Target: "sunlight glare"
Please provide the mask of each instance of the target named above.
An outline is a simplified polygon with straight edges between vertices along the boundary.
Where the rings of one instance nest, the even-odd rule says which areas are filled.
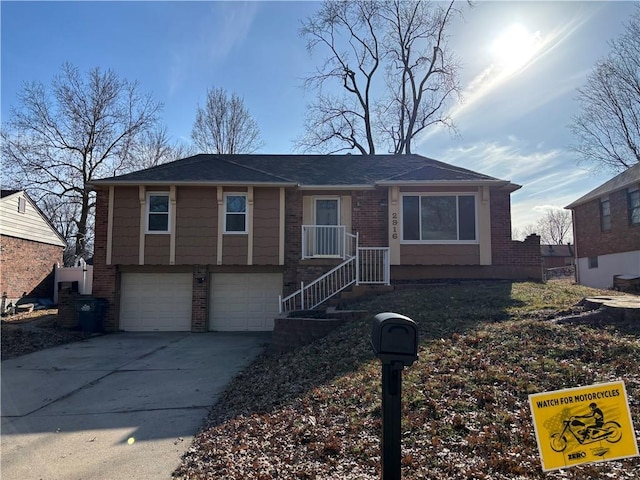
[[[531,33],[526,27],[518,23],[511,25],[500,34],[494,41],[491,47],[491,51],[495,57],[498,64],[503,67],[510,70],[514,70],[524,65],[534,56],[541,46],[541,39],[540,32]]]

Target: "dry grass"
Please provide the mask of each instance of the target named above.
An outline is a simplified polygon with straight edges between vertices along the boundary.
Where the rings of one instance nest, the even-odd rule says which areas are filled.
[[[87,338],[90,334],[76,331],[72,331],[59,327],[57,323],[57,309],[45,309],[3,317],[1,325],[1,360],[9,359],[44,349],[81,340]]]
[[[420,360],[405,371],[403,387],[403,479],[449,478],[456,479],[637,478],[640,462],[636,459],[582,466],[555,473],[542,474],[527,399],[533,393],[623,378],[626,384],[634,419],[640,415],[640,347],[638,326],[559,325],[549,319],[575,311],[574,305],[584,296],[603,293],[564,282],[551,282],[547,285],[530,283],[481,283],[458,286],[427,286],[397,292],[356,303],[353,308],[367,308],[370,312],[393,311],[407,315],[418,323],[421,335]],[[379,362],[373,358],[369,344],[369,322],[351,323],[316,343],[282,355],[265,355],[234,380],[185,456],[174,476],[185,479],[380,479],[381,390]]]

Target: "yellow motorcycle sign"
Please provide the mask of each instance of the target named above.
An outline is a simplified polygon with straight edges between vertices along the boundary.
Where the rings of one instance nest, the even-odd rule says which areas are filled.
[[[559,469],[586,463],[606,461],[630,457],[638,455],[638,449],[623,381],[614,382],[529,395],[529,401],[543,470],[547,471]]]

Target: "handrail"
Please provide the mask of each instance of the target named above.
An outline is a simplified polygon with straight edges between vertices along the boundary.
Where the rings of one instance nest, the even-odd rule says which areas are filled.
[[[327,300],[353,284],[390,284],[390,256],[388,247],[359,247],[359,235],[344,232],[344,254],[348,258],[338,265],[307,285],[301,282],[300,289],[285,298],[279,297],[280,313],[298,310],[313,309]]]
[[[356,257],[350,257],[342,263],[307,285],[301,282],[301,288],[292,294],[284,298],[280,298],[280,313],[297,310],[313,309],[357,281],[356,280],[355,271],[357,261]]]

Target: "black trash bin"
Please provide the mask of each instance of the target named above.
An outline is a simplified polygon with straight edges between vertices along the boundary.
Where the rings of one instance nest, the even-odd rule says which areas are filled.
[[[103,330],[104,317],[108,306],[108,302],[106,299],[91,297],[86,297],[76,301],[76,310],[78,314],[79,326],[82,331],[95,333],[96,332],[102,332]]]

